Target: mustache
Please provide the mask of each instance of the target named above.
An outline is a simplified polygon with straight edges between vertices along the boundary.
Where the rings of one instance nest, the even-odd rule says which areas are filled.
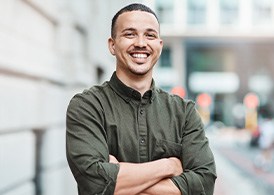
[[[149,51],[147,49],[143,48],[141,48],[137,47],[133,49],[129,52],[142,52],[149,53]]]

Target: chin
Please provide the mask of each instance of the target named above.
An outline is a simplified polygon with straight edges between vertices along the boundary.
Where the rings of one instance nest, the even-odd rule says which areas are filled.
[[[135,74],[133,75],[137,75],[141,76],[145,75],[150,71],[148,70],[131,70],[131,73]]]
[[[146,64],[135,64],[130,67],[129,65],[129,69],[131,73],[136,75],[140,75],[140,76],[148,74],[152,69],[152,67],[151,67]]]

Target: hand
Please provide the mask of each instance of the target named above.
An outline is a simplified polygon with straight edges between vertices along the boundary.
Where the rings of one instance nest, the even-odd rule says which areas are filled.
[[[173,175],[171,176],[177,176],[183,173],[183,170],[182,163],[178,158],[174,157],[171,157],[167,159],[169,160],[171,164],[171,168],[173,168]]]
[[[120,162],[116,159],[117,158],[112,155],[109,155],[109,163],[117,164]]]
[[[164,179],[154,185],[139,193],[138,195],[156,195],[160,194],[177,195],[181,195],[181,193],[179,189],[171,180],[172,179]]]

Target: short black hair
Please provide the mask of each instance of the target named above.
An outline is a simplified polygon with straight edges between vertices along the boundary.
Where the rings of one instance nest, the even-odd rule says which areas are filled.
[[[117,20],[120,15],[126,12],[137,11],[142,11],[150,13],[154,15],[158,22],[159,23],[158,17],[157,16],[154,11],[145,5],[138,3],[132,3],[134,4],[130,4],[124,7],[117,12],[114,16],[112,20],[111,27],[111,37],[114,38],[116,37],[115,27],[116,23]]]

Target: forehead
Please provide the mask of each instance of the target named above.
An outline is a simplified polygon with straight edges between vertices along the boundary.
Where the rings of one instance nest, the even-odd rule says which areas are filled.
[[[129,12],[125,12],[120,15],[117,19],[116,25],[117,29],[115,30],[122,30],[127,28],[142,29],[153,29],[158,32],[159,30],[159,24],[156,18],[153,14],[143,11],[131,11]]]

